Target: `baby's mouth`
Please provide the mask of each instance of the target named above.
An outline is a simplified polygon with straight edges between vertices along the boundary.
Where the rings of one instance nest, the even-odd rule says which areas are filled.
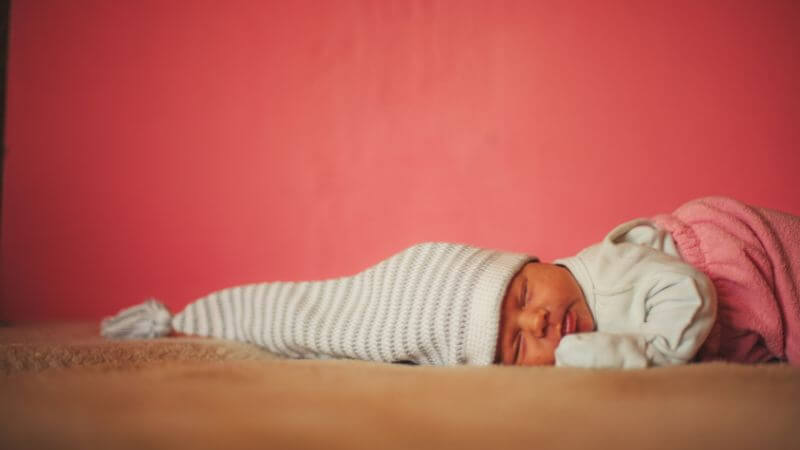
[[[567,311],[564,317],[561,328],[562,332],[562,337],[575,332],[577,327],[577,318],[575,312],[571,311]]]

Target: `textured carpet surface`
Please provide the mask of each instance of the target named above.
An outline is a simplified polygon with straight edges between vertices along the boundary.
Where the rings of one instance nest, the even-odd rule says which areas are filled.
[[[718,363],[639,371],[588,370],[498,367],[420,367],[348,361],[296,361],[277,358],[254,347],[220,340],[177,338],[135,342],[109,342],[97,337],[94,324],[52,324],[0,328],[0,448],[19,449],[168,449],[322,448],[331,449],[456,448],[460,449],[527,448],[560,449],[597,448],[620,449],[800,449],[800,370],[784,365],[745,366]]]
[[[200,338],[174,338],[132,341],[111,341],[100,336],[98,323],[50,323],[0,327],[0,371],[7,375],[22,371],[33,371],[56,368],[85,367],[96,367],[128,369],[158,362],[175,361],[210,361],[275,359],[276,356],[257,347],[238,342]]]

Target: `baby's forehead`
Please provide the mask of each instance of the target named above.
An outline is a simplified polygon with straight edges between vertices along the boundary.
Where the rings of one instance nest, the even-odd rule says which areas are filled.
[[[558,270],[565,269],[565,267],[561,265],[557,265],[552,263],[542,262],[537,260],[535,261],[531,261],[525,264],[522,268],[520,272],[530,276],[535,276],[539,274],[547,273]]]

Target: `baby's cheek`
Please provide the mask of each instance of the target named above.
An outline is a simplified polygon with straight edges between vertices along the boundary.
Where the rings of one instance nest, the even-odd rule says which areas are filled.
[[[508,306],[505,302],[501,309],[498,327],[498,334],[495,353],[495,363],[512,364],[514,363],[509,361],[513,358],[513,345],[509,336],[510,333],[508,329],[510,327],[509,323],[511,322],[511,313]]]
[[[555,356],[556,346],[552,341],[544,339],[538,339],[532,338],[528,341],[529,345],[523,363],[528,366],[538,366],[551,365],[555,364]]]

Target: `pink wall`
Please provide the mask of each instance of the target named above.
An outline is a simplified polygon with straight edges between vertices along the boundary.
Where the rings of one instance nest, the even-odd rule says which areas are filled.
[[[800,1],[577,2],[483,1],[63,1],[15,1],[12,8],[8,91],[7,154],[2,225],[2,319],[96,318],[154,295],[176,308],[213,290],[245,282],[318,278],[351,274],[416,241],[443,240],[536,253],[546,259],[567,255],[601,238],[615,224],[633,217],[671,210],[687,198],[722,193],[800,215],[800,81]]]

